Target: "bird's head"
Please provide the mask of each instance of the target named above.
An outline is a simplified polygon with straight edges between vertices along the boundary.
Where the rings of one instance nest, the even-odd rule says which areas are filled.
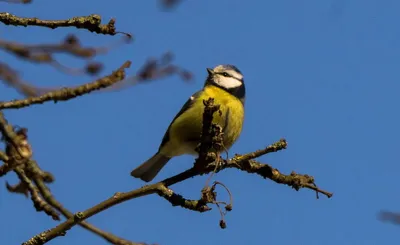
[[[239,69],[232,65],[219,65],[214,68],[207,68],[208,76],[207,80],[205,85],[213,85],[221,88],[235,96],[244,102],[245,94],[245,88],[243,76]]]

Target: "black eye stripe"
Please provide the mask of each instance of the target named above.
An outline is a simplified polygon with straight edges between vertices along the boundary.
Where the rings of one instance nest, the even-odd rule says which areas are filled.
[[[242,82],[242,80],[233,76],[228,73],[224,72],[220,73],[214,73],[220,75],[221,75],[225,77],[228,77],[233,78],[241,82]],[[226,73],[228,76],[223,75]]]
[[[226,77],[234,77],[229,74],[230,73],[224,72],[219,72],[221,73],[216,73],[216,74]]]

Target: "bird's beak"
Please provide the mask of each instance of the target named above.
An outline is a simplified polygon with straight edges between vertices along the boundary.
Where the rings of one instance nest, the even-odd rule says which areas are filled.
[[[214,73],[213,69],[209,68],[207,68],[207,71],[209,75],[213,75]]]

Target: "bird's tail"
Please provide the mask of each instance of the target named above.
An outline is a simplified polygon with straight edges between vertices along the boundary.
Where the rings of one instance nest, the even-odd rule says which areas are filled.
[[[171,158],[165,156],[160,153],[156,153],[156,154],[136,168],[130,173],[134,177],[139,178],[144,181],[148,182],[154,179],[154,178],[165,165]]]

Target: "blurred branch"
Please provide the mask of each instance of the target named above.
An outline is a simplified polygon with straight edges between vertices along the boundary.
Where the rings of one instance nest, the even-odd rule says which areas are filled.
[[[384,222],[388,222],[392,223],[396,225],[400,225],[400,213],[393,212],[387,211],[381,211],[378,216],[379,219]]]
[[[35,236],[22,245],[41,245],[59,236],[86,219],[122,202],[129,200],[156,193],[166,199],[174,206],[178,205],[191,210],[203,212],[210,210],[206,203],[212,203],[218,205],[224,203],[216,200],[215,186],[219,184],[225,187],[222,183],[216,183],[211,187],[206,186],[202,191],[202,197],[198,200],[192,200],[186,199],[167,188],[172,185],[198,175],[214,172],[218,172],[227,168],[234,168],[251,173],[255,173],[265,178],[269,178],[277,183],[288,185],[297,190],[304,188],[308,188],[325,195],[330,198],[333,194],[320,189],[315,185],[313,176],[303,175],[293,173],[289,175],[282,174],[277,170],[266,164],[261,164],[251,159],[270,153],[279,151],[287,147],[287,142],[283,139],[261,150],[243,155],[236,155],[233,159],[227,160],[223,160],[217,155],[210,164],[210,156],[214,154],[219,149],[213,149],[214,144],[201,142],[199,146],[199,157],[192,168],[177,175],[154,184],[142,186],[141,188],[127,192],[118,192],[108,199],[82,212],[78,212],[72,217],[52,229]],[[203,116],[203,128],[202,140],[207,139],[218,140],[221,132],[217,125],[204,122],[212,122],[213,114],[219,110],[219,106],[214,104],[214,100],[211,98],[204,102],[205,108]],[[220,222],[221,229],[227,227],[223,219]],[[227,212],[232,209],[231,201],[226,207]],[[198,170],[201,165],[205,165],[204,169]],[[205,150],[209,153],[200,152]],[[222,216],[222,211],[220,210]]]
[[[136,84],[157,79],[159,79],[176,74],[184,81],[188,81],[192,79],[192,74],[185,69],[175,65],[171,64],[173,60],[173,57],[171,53],[167,52],[167,53],[163,54],[159,59],[151,58],[140,68],[136,75],[127,79],[123,82],[112,86],[103,90],[104,91],[115,91],[120,90],[124,88],[132,86]]]
[[[0,48],[9,53],[21,59],[34,63],[40,63],[48,64],[63,72],[74,75],[84,75],[82,74],[96,75],[102,70],[103,66],[101,63],[89,61],[84,68],[71,68],[63,65],[54,58],[54,55],[58,53],[65,53],[80,58],[88,60],[96,56],[97,55],[106,53],[116,44],[105,47],[99,47],[95,48],[89,47],[83,47],[76,36],[72,35],[68,35],[63,42],[56,44],[25,45],[0,39]],[[16,71],[5,63],[0,62],[0,79],[7,85],[16,89],[21,93],[28,97],[33,97],[38,96],[55,89],[35,87],[21,80],[21,79]],[[123,43],[131,40],[123,40]],[[120,41],[117,45],[121,43]]]
[[[17,72],[9,66],[7,64],[0,62],[0,80],[4,82],[7,86],[13,87],[19,92],[25,95],[30,97],[35,96],[37,96],[37,91],[38,89],[23,82],[20,78]]]
[[[183,1],[181,0],[160,0],[161,6],[166,9],[171,9],[176,6]]]
[[[121,32],[117,32],[115,26],[115,19],[111,19],[107,24],[101,24],[101,15],[94,14],[87,16],[74,17],[69,19],[63,20],[41,20],[37,18],[29,18],[19,17],[15,15],[5,12],[0,13],[0,22],[6,25],[21,26],[27,27],[28,26],[35,26],[46,27],[52,29],[64,27],[74,27],[80,29],[85,29],[91,32],[94,32],[98,34],[111,35],[115,35],[119,33],[130,36],[130,34]]]
[[[0,2],[12,3],[17,4],[28,4],[32,2],[32,0],[0,0]]]
[[[93,58],[95,55],[107,53],[111,47],[87,48],[82,46],[79,41],[77,37],[73,35],[68,35],[61,43],[57,44],[24,45],[14,42],[7,42],[9,41],[0,40],[0,48],[20,58],[37,63],[46,63],[53,62],[52,54],[60,53],[64,53],[81,58]],[[124,41],[131,41],[131,39],[124,39]]]
[[[58,102],[67,100],[90,93],[90,92],[108,87],[112,90],[119,89],[115,85],[122,80],[126,81],[124,85],[132,85],[140,82],[149,81],[162,78],[176,73],[185,79],[190,79],[190,73],[174,65],[170,64],[171,59],[167,53],[159,60],[152,59],[145,63],[143,67],[139,71],[136,76],[125,79],[124,69],[128,67],[131,63],[127,62],[110,75],[93,82],[73,88],[64,88],[49,92],[40,96],[34,97],[30,97],[25,99],[8,101],[9,102],[0,102],[0,110],[5,109],[16,109],[25,107],[36,104],[41,104],[50,101]],[[0,79],[2,72],[4,73],[5,68],[0,65]]]

